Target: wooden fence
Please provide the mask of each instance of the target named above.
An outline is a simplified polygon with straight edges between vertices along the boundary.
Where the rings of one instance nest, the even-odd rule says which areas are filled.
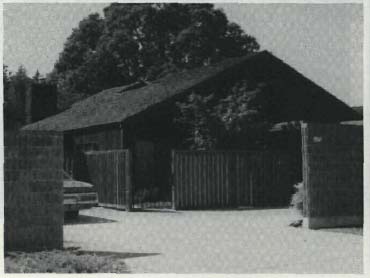
[[[293,184],[297,182],[300,178],[297,172],[297,166],[300,167],[295,158],[296,157],[283,152],[263,151],[173,151],[172,156],[173,202],[174,209],[192,209],[238,207],[257,207],[288,206],[291,195],[293,192]]]
[[[130,211],[132,204],[131,166],[131,154],[129,150],[111,150],[107,151],[94,151],[85,153],[86,157],[86,162],[90,181],[95,187],[97,191],[100,205],[105,206],[119,208],[124,208]]]

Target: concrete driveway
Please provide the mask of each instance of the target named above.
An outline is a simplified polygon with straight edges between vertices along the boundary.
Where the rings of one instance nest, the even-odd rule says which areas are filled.
[[[293,228],[288,226],[291,220],[296,218],[293,212],[287,209],[209,211],[149,212],[127,212],[101,208],[95,208],[81,212],[79,222],[66,224],[64,229],[65,247],[79,247],[83,250],[104,254],[115,255],[117,259],[124,259],[130,271],[134,273],[305,273],[363,273],[362,258],[363,238],[361,234],[353,234],[351,229],[321,230],[314,231],[301,228]]]

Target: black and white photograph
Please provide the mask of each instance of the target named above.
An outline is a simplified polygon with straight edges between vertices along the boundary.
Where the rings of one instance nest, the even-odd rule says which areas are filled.
[[[80,1],[39,3],[2,1],[2,133],[1,206],[3,254],[1,265],[3,273],[231,274],[367,274],[370,251],[366,242],[368,196],[364,141],[366,86],[367,3],[355,1],[192,2],[87,2]]]

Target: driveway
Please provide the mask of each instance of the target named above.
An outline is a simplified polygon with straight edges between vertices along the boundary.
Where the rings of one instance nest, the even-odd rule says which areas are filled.
[[[290,220],[297,218],[292,211],[287,209],[205,211],[173,211],[135,212],[130,213],[104,208],[95,208],[81,212],[79,222],[66,224],[64,229],[65,247],[79,247],[83,250],[96,252],[98,254],[116,254],[118,259],[123,259],[132,273],[301,273],[362,273],[362,252],[363,238],[361,234],[352,233],[351,229],[343,230],[311,230],[289,227]]]

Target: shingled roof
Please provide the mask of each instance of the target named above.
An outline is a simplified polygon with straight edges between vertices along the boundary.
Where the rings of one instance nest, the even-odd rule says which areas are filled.
[[[128,90],[126,86],[112,88],[101,92],[74,104],[67,110],[58,114],[35,123],[26,126],[22,129],[31,130],[49,130],[64,131],[75,130],[89,127],[122,122],[131,117],[153,106],[179,94],[188,91],[194,87],[212,78],[216,77],[229,69],[240,66],[261,58],[276,61],[282,62],[267,51],[264,51],[245,56],[226,59],[219,63],[177,73],[171,74],[142,87]],[[346,105],[315,84],[308,80],[311,86],[314,85],[322,91],[324,95],[329,95],[344,110]],[[283,65],[298,74],[291,68],[285,64]],[[307,82],[306,77],[300,77]]]

